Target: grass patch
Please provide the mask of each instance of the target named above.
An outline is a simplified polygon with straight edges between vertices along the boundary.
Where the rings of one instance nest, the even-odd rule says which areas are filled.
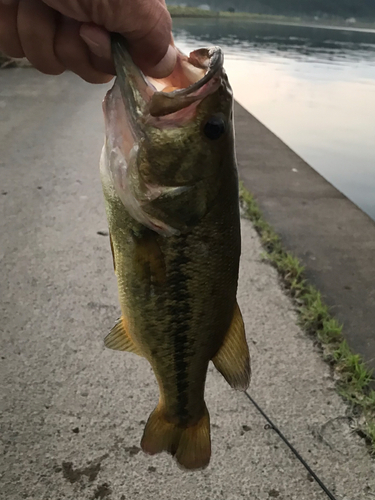
[[[5,69],[3,68],[11,67],[13,63],[13,59],[0,52],[0,69]]]
[[[296,307],[300,326],[310,335],[315,337],[322,349],[324,359],[330,363],[338,378],[337,386],[339,394],[353,407],[353,411],[358,417],[357,431],[365,438],[371,449],[371,453],[375,456],[375,392],[371,387],[373,380],[372,372],[368,368],[359,355],[352,352],[342,333],[342,325],[332,316],[319,291],[308,283],[305,277],[305,271],[299,260],[284,249],[281,240],[271,227],[264,219],[260,210],[252,195],[247,191],[242,182],[240,182],[240,200],[245,216],[250,219],[259,235],[266,252],[265,257],[277,270]]]
[[[192,18],[196,17],[205,18],[205,17],[210,18],[219,17],[219,12],[213,11],[212,10],[206,11],[202,9],[191,7],[184,7],[176,5],[168,5],[167,7],[172,17],[187,17]]]
[[[17,67],[30,67],[30,66],[29,62],[25,59],[17,59],[9,57],[4,54],[0,52],[0,69],[14,68]]]
[[[193,7],[185,7],[177,5],[167,5],[168,9],[172,17],[203,18],[218,18],[239,19],[243,20],[244,18],[248,20],[259,21],[288,22],[286,21],[295,22],[299,22],[302,20],[298,17],[291,17],[279,15],[270,15],[242,12],[214,11],[216,10],[205,10]]]

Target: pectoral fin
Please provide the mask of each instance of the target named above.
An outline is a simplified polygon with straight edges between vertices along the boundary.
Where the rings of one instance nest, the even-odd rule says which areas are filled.
[[[221,348],[212,360],[217,369],[234,389],[245,391],[249,387],[251,373],[249,352],[245,334],[243,319],[238,304],[236,303],[235,309],[232,321]]]
[[[107,348],[115,350],[132,352],[140,356],[144,356],[140,350],[134,343],[126,331],[123,318],[121,317],[108,335],[104,338],[104,343]]]

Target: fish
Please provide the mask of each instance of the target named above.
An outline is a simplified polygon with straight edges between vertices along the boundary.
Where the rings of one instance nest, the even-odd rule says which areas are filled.
[[[210,360],[234,389],[245,391],[250,383],[250,358],[242,315],[236,299],[241,248],[238,176],[234,143],[233,112],[233,94],[223,65],[224,55],[219,47],[202,48],[185,55],[179,51],[175,69],[170,77],[157,80],[145,76],[132,60],[123,37],[113,34],[112,47],[117,77],[113,86],[104,99],[105,140],[100,161],[100,168],[114,268],[117,279],[121,316],[103,342],[107,348],[138,354],[150,363],[159,387],[159,402],[146,423],[141,442],[142,451],[150,455],[166,452],[172,455],[183,470],[195,470],[207,467],[211,456],[210,418],[204,397],[207,372]]]

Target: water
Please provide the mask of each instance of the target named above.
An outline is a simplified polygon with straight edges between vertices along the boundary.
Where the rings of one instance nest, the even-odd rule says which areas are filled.
[[[226,57],[225,65],[237,100],[311,165],[316,170],[371,216],[375,220],[375,32],[289,26],[220,20],[197,20],[175,19],[174,24],[175,39],[178,46],[186,52],[200,47],[214,44],[219,45],[224,49]]]

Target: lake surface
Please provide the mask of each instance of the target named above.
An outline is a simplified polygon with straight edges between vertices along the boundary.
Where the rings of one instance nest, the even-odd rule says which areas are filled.
[[[237,100],[311,165],[316,170],[371,216],[375,220],[375,32],[366,32],[336,29],[302,27],[221,20],[185,19],[174,19],[174,31],[176,44],[186,52],[212,44],[220,45],[226,54],[225,65]]]

